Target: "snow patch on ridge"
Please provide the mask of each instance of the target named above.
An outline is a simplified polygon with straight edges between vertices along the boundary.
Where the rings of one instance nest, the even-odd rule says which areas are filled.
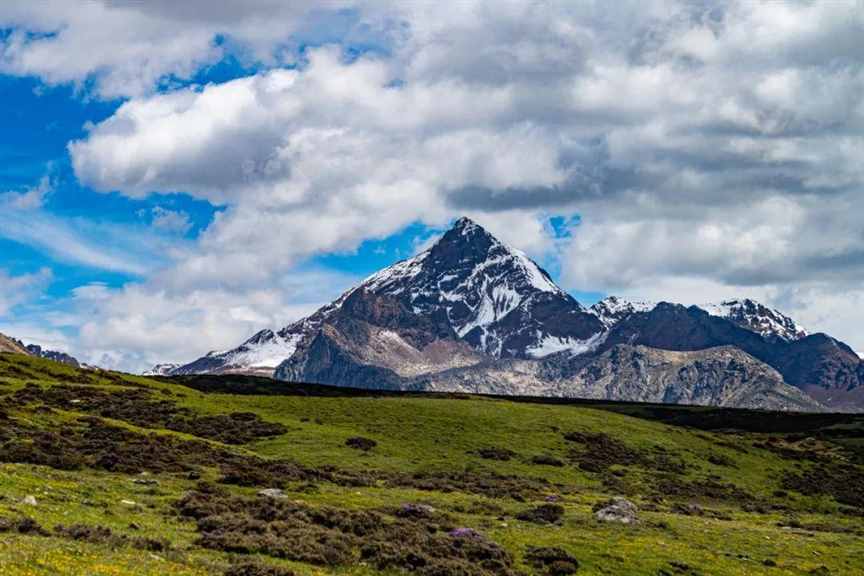
[[[538,344],[535,346],[526,350],[527,354],[534,358],[542,358],[549,355],[565,351],[569,351],[571,355],[575,356],[595,351],[603,342],[606,336],[605,332],[596,334],[588,339],[580,340],[548,335],[544,336],[538,332]]]
[[[285,360],[291,357],[296,350],[297,346],[302,339],[303,335],[298,333],[291,333],[284,335],[275,334],[268,330],[266,336],[261,338],[257,335],[236,349],[225,353],[227,364],[252,368],[270,368],[274,369]]]
[[[794,320],[775,309],[767,307],[760,303],[749,299],[723,301],[718,304],[706,304],[698,306],[711,315],[727,319],[741,326],[751,330],[765,337],[773,336],[788,341],[798,340],[808,335],[807,331]]]

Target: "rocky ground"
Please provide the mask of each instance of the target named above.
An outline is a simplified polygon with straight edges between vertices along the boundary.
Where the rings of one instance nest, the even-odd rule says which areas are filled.
[[[146,378],[83,370],[37,358],[0,353],[0,574],[55,574],[165,574],[242,576],[416,574],[426,576],[610,574],[678,575],[715,574],[854,574],[864,572],[864,416],[824,414],[802,415],[600,402],[508,400],[457,395],[386,394],[280,383],[248,377],[214,376]]]

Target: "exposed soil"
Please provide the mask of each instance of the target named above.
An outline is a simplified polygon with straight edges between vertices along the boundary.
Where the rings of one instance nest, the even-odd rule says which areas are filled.
[[[223,576],[295,576],[295,572],[286,568],[277,567],[258,562],[239,562],[232,565],[224,571]]]
[[[849,464],[832,464],[830,465],[817,465],[798,473],[789,473],[784,476],[782,484],[785,489],[795,491],[805,495],[827,495],[833,497],[838,503],[864,510],[864,470],[857,466]]]
[[[345,444],[349,447],[355,449],[368,452],[377,446],[377,442],[375,440],[363,437],[351,437],[346,440]]]
[[[516,456],[516,453],[509,449],[496,447],[483,447],[472,453],[483,459],[498,461],[508,461],[512,459]]]
[[[564,462],[558,458],[554,456],[548,455],[536,455],[531,458],[530,462],[535,465],[558,467],[564,467]]]
[[[686,471],[686,465],[683,460],[669,453],[662,446],[657,446],[651,451],[640,450],[628,446],[623,442],[604,433],[569,432],[564,434],[565,440],[580,444],[580,449],[571,450],[571,459],[583,470],[596,473],[606,472],[612,466],[637,466],[651,470],[681,474]]]
[[[578,560],[562,549],[557,547],[539,547],[529,546],[525,553],[525,562],[539,573],[549,576],[565,576],[576,573],[579,567]]]
[[[555,524],[560,522],[564,515],[565,510],[562,506],[555,504],[544,504],[524,511],[515,516],[520,520],[540,524]]]

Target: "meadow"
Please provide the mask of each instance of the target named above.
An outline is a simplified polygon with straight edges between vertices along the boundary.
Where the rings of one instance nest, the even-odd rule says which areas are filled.
[[[458,395],[385,394],[280,383],[249,377],[145,378],[110,372],[81,370],[33,357],[1,354],[0,369],[0,573],[6,575],[210,575],[241,576],[417,574],[424,576],[483,576],[488,574],[779,575],[864,574],[864,417],[851,415],[791,415],[705,408],[587,402],[551,403]],[[636,505],[634,523],[600,521],[596,513],[618,496]]]

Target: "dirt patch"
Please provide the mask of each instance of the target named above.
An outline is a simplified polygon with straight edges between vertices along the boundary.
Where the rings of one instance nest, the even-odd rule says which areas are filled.
[[[799,473],[787,473],[782,480],[783,488],[796,491],[804,495],[827,495],[833,497],[838,503],[864,510],[864,470],[857,466],[849,464],[845,465],[837,464],[835,465],[818,465]]]
[[[423,490],[446,492],[461,492],[477,494],[495,498],[511,498],[518,501],[524,501],[538,497],[553,486],[550,482],[542,478],[536,478],[508,475],[501,475],[490,472],[479,473],[464,471],[462,472],[422,472],[411,475],[393,475],[387,480],[387,484],[392,487],[408,487]]]
[[[203,547],[237,553],[256,553],[324,566],[344,566],[363,561],[379,570],[405,570],[428,576],[455,574],[467,576],[515,576],[512,557],[502,548],[471,529],[452,527],[433,522],[421,515],[400,516],[379,511],[351,510],[329,507],[316,508],[290,501],[265,498],[245,498],[233,495],[216,486],[202,484],[175,504],[179,515],[196,521],[200,536],[197,543]]]
[[[257,414],[241,412],[213,415],[200,415],[167,399],[156,398],[150,389],[139,388],[111,391],[60,385],[44,387],[31,384],[11,395],[10,401],[19,406],[39,404],[70,411],[82,412],[131,423],[139,427],[167,429],[229,444],[245,444],[256,440],[277,436],[287,432],[287,428],[281,424],[263,421]]]
[[[85,467],[123,473],[156,472],[180,472],[192,470],[198,466],[209,465],[221,457],[227,457],[229,453],[219,451],[204,442],[182,440],[169,435],[142,434],[123,428],[105,424],[100,418],[86,417],[54,430],[43,430],[21,427],[0,446],[0,462],[37,464],[64,470],[77,470]]]
[[[525,562],[539,573],[549,576],[564,576],[576,573],[579,567],[579,561],[561,548],[553,547],[537,547],[531,546],[527,548],[525,555]]]
[[[295,576],[295,572],[289,569],[266,564],[258,562],[240,562],[232,565],[223,572],[223,576]]]
[[[707,456],[706,460],[710,463],[716,466],[728,467],[733,468],[738,468],[734,460],[725,455],[721,453],[712,453]]]
[[[375,440],[363,437],[351,437],[346,440],[345,445],[349,447],[354,449],[368,452],[377,446],[377,442]]]
[[[535,465],[558,467],[564,467],[564,462],[558,458],[554,456],[550,455],[536,455],[531,458],[530,462]]]
[[[132,536],[114,533],[110,528],[97,525],[74,524],[69,526],[59,525],[54,528],[54,535],[72,540],[109,545],[113,547],[124,546],[130,546],[134,548],[154,552],[163,552],[171,548],[170,543],[163,539],[155,539],[138,536]]]
[[[565,440],[580,444],[580,449],[571,450],[571,458],[582,470],[595,473],[603,473],[613,466],[638,466],[646,469],[681,474],[686,471],[686,465],[683,460],[671,454],[663,446],[655,446],[652,451],[641,450],[630,447],[623,442],[604,433],[576,432],[569,432],[564,434]]]
[[[755,496],[733,484],[724,482],[711,478],[695,480],[683,480],[672,475],[664,475],[656,479],[653,485],[653,496],[660,500],[668,498],[680,500],[712,501],[729,502],[758,511],[759,507],[763,505]]]
[[[511,461],[517,454],[513,451],[505,448],[493,447],[484,447],[473,452],[469,452],[469,454],[474,454],[483,459],[498,461]]]
[[[523,521],[539,524],[555,524],[560,522],[564,516],[565,510],[561,505],[553,504],[545,504],[526,510],[518,514],[516,518]]]
[[[46,530],[33,519],[25,516],[20,518],[15,519],[0,517],[0,533],[11,532],[28,535],[34,535],[47,536],[51,534]]]

